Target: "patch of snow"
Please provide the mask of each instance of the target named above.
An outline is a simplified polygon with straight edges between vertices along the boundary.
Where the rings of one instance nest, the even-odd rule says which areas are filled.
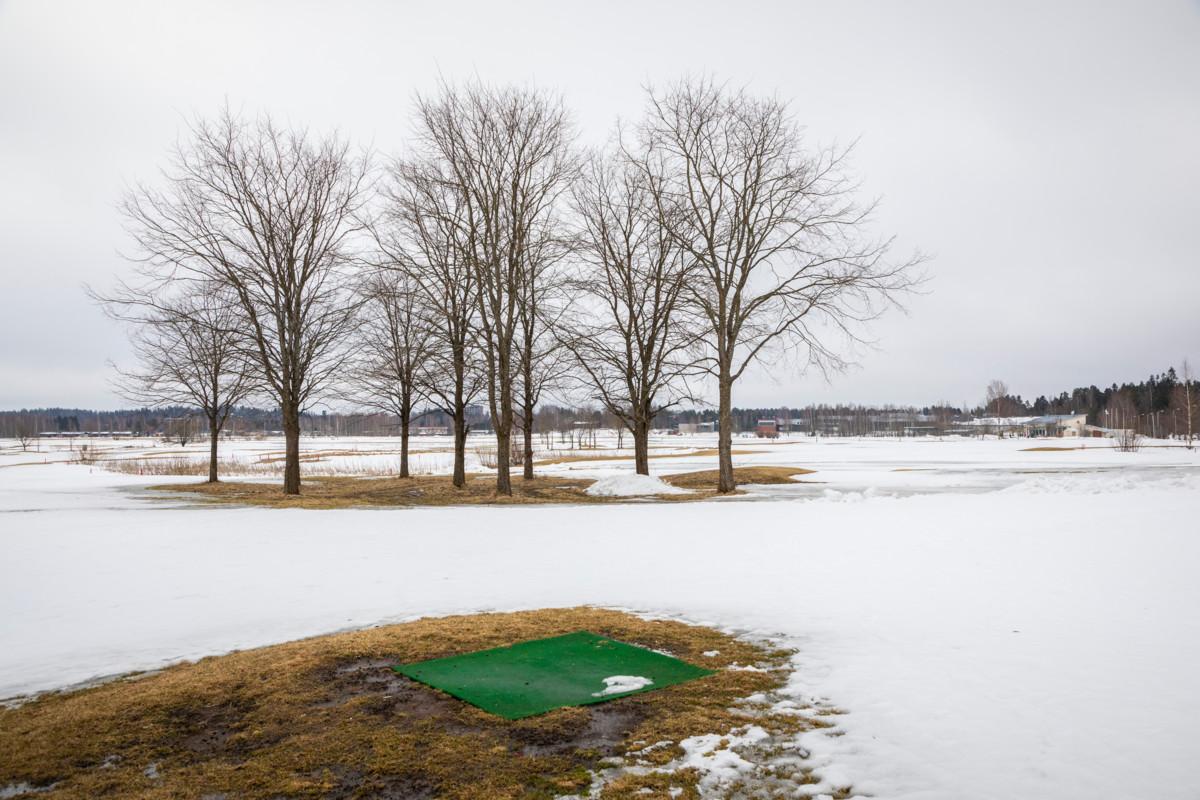
[[[708,734],[686,738],[679,743],[685,753],[678,766],[697,770],[700,775],[699,786],[702,796],[717,796],[716,792],[723,786],[727,786],[757,769],[756,765],[737,752],[738,748],[754,744],[768,738],[769,734],[762,728],[756,725],[749,725],[726,734]]]
[[[7,800],[14,798],[22,797],[33,794],[38,794],[46,792],[52,789],[55,784],[43,786],[37,786],[24,782],[8,784],[4,786],[0,786],[0,800]]]
[[[720,654],[720,650],[711,650],[702,652],[702,656],[707,657],[715,657]]]
[[[641,676],[634,676],[618,675],[604,678],[605,688],[601,691],[592,693],[592,697],[601,697],[632,692],[653,684],[651,679]]]
[[[585,490],[587,494],[594,496],[606,496],[615,497],[688,494],[689,490],[673,486],[655,476],[650,476],[633,473],[620,473],[599,479]]]

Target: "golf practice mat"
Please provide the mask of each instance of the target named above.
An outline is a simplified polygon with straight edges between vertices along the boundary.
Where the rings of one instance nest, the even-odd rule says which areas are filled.
[[[511,721],[562,707],[587,705],[678,684],[714,673],[665,654],[582,631],[462,655],[394,666],[394,671]]]

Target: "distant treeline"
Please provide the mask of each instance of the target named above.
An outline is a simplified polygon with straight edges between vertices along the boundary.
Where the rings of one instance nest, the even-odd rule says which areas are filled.
[[[1041,396],[1030,402],[1018,395],[1006,395],[975,411],[998,416],[1014,416],[1081,413],[1087,413],[1089,424],[1117,427],[1116,418],[1121,419],[1120,427],[1130,427],[1151,435],[1170,435],[1183,432],[1189,400],[1195,418],[1200,384],[1193,377],[1186,386],[1174,366],[1159,374],[1152,374],[1146,379],[1137,383],[1128,382],[1103,388],[1093,385],[1062,392],[1054,397]]]
[[[1174,367],[1136,383],[1115,384],[1102,389],[1092,385],[1029,401],[1018,395],[1007,395],[970,409],[944,403],[918,407],[912,406],[829,404],[732,409],[734,429],[751,432],[762,418],[779,421],[781,431],[867,435],[923,431],[942,432],[975,415],[1028,416],[1052,414],[1087,413],[1089,424],[1106,425],[1105,411],[1141,419],[1137,426],[1147,433],[1171,434],[1181,428],[1187,393]],[[138,436],[172,434],[183,420],[198,419],[198,410],[180,406],[102,411],[82,409],[49,408],[0,411],[0,438],[46,434],[127,432]],[[399,424],[394,416],[382,413],[324,412],[302,414],[302,430],[308,435],[394,435]],[[617,427],[617,421],[601,410],[544,404],[536,411],[534,427],[538,433],[563,432],[585,428]],[[280,411],[248,407],[236,407],[226,427],[228,435],[272,434],[282,429]],[[712,409],[686,409],[661,412],[654,419],[654,428],[675,430],[680,424],[716,423],[718,414]],[[416,420],[417,431],[450,430],[452,420],[442,411],[429,411]],[[467,418],[471,431],[491,430],[486,408],[477,405],[470,407]],[[1192,379],[1190,391],[1194,417],[1200,386]]]
[[[24,436],[115,433],[139,436],[180,435],[181,425],[190,428],[189,439],[203,434],[199,410],[182,406],[101,411],[82,409],[52,408],[0,411],[0,439]],[[752,431],[759,419],[781,420],[782,430],[863,435],[934,419],[946,421],[959,418],[958,409],[845,406],[820,405],[800,409],[776,408],[732,408],[733,427],[739,431]],[[396,416],[377,412],[325,412],[302,414],[302,431],[307,435],[334,435],[349,436],[396,435],[399,424]],[[620,426],[610,413],[595,409],[545,404],[536,409],[534,429],[537,433],[556,433]],[[282,431],[280,411],[238,406],[225,426],[225,436],[268,435]],[[709,408],[659,412],[654,419],[654,428],[674,430],[682,423],[717,423],[717,412]],[[416,433],[451,431],[452,420],[442,411],[432,410],[414,419]],[[490,420],[484,406],[471,406],[467,418],[471,431],[491,431]]]

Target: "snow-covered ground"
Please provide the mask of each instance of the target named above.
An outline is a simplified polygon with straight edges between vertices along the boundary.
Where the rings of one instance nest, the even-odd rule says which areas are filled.
[[[170,481],[77,464],[64,442],[49,452],[0,454],[0,697],[73,684],[90,678],[324,632],[429,614],[591,604],[676,616],[753,635],[778,637],[797,649],[794,689],[842,708],[839,737],[809,740],[829,783],[852,782],[859,791],[885,798],[1200,797],[1200,734],[1200,455],[1175,447],[1120,453],[1093,439],[1085,450],[1026,452],[1023,447],[1075,445],[1067,440],[737,440],[737,464],[792,465],[816,470],[804,484],[756,488],[751,498],[690,503],[315,511],[196,506],[143,491],[146,484]],[[714,467],[711,437],[661,437],[650,465],[657,474]],[[394,460],[395,441],[306,439],[307,450],[375,466]],[[603,479],[631,470],[628,460],[561,462],[542,471]],[[431,472],[448,466],[448,440],[413,440]],[[281,449],[278,441],[228,443],[221,454],[253,459]],[[169,448],[127,441],[105,456],[140,457]]]

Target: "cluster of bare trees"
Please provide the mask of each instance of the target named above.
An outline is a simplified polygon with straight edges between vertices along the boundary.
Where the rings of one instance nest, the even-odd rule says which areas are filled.
[[[100,297],[113,315],[134,322],[139,368],[122,374],[127,393],[143,402],[190,402],[206,413],[214,446],[210,479],[216,480],[215,441],[230,407],[248,395],[269,396],[281,410],[286,441],[285,492],[298,493],[300,413],[321,395],[386,411],[398,417],[406,475],[408,424],[422,408],[440,408],[455,421],[454,485],[465,484],[466,407],[485,397],[496,439],[496,492],[511,494],[513,465],[532,478],[534,410],[548,393],[582,395],[597,401],[633,434],[638,472],[648,473],[648,433],[655,414],[698,395],[697,387],[715,385],[720,423],[720,490],[732,491],[731,416],[733,386],[753,362],[788,351],[825,370],[842,366],[838,339],[858,340],[861,325],[914,286],[919,257],[890,260],[891,240],[870,238],[865,229],[874,206],[860,204],[846,164],[848,149],[809,147],[784,103],[694,79],[649,94],[645,119],[599,152],[580,152],[568,110],[552,93],[524,88],[448,84],[415,102],[415,136],[404,154],[379,165],[341,140],[230,114],[195,124],[156,186],[137,186],[123,206],[137,247],[137,278]]]

